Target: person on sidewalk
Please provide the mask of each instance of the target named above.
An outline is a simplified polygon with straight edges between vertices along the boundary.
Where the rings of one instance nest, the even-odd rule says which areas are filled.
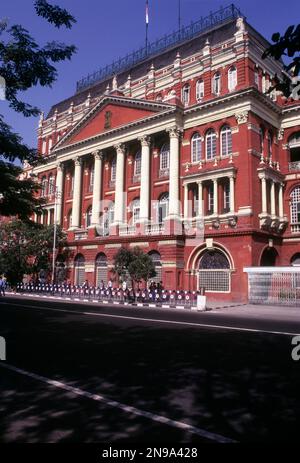
[[[1,295],[5,296],[5,281],[1,275],[0,277],[0,297]]]

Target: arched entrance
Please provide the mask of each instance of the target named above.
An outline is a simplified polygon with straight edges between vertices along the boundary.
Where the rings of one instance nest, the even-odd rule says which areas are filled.
[[[159,252],[155,251],[151,251],[150,250],[149,255],[151,258],[156,272],[156,276],[150,279],[158,283],[161,281],[162,281],[162,269],[161,256]]]
[[[230,292],[231,288],[231,269],[229,260],[223,250],[216,248],[211,249],[205,249],[200,256],[198,270],[199,274],[198,283],[198,288],[205,287],[206,292]]]
[[[300,267],[300,253],[297,253],[293,255],[290,262],[292,266],[295,266]]]
[[[96,275],[95,282],[96,286],[99,287],[102,281],[105,286],[106,286],[107,282],[107,257],[104,253],[100,253],[96,256],[95,265],[95,277]]]
[[[74,284],[77,285],[81,285],[84,283],[85,279],[85,259],[83,255],[81,254],[77,254],[74,260]]]
[[[278,257],[278,253],[276,249],[273,247],[269,247],[265,248],[261,256],[260,262],[260,266],[267,266],[265,267],[272,266],[276,266],[277,261]]]
[[[59,284],[63,283],[66,278],[66,273],[65,260],[63,256],[59,255],[56,259],[55,272],[55,283]]]

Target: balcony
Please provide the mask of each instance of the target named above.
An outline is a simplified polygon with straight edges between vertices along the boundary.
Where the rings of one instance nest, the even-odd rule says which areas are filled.
[[[291,224],[291,232],[294,233],[300,233],[300,222],[296,223]]]
[[[141,175],[139,174],[135,175],[133,175],[132,180],[132,182],[133,184],[140,183],[141,179]]]
[[[164,223],[154,223],[152,224],[148,224],[145,228],[145,234],[150,235],[156,235],[164,233],[165,229]]]
[[[169,168],[165,168],[167,169],[160,169],[159,172],[159,178],[162,178],[169,177]]]
[[[288,164],[288,168],[289,172],[299,171],[300,169],[300,161],[295,161],[297,162],[289,162]]]
[[[126,236],[135,235],[136,231],[136,226],[134,225],[120,225],[119,228],[119,236]]]

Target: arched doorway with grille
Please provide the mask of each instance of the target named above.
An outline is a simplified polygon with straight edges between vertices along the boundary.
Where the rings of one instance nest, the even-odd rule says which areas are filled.
[[[95,263],[95,284],[98,288],[103,280],[105,287],[107,283],[107,257],[104,253],[100,253],[96,256]]]
[[[74,284],[77,285],[81,285],[84,283],[85,279],[85,259],[83,255],[81,254],[77,254],[74,260]]]
[[[198,267],[197,271],[198,275],[197,289],[204,287],[206,292],[219,293],[231,293],[231,276],[232,270],[231,263],[227,255],[222,249],[214,247],[210,249],[205,248],[201,253],[198,262]]]

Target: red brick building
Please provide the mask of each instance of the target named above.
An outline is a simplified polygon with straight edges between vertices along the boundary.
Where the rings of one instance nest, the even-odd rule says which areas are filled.
[[[247,278],[243,267],[266,265],[291,265],[300,257],[300,103],[286,101],[278,93],[265,94],[275,73],[280,73],[280,64],[271,59],[262,60],[261,55],[269,43],[243,19],[235,8],[229,8],[194,24],[178,34],[140,51],[78,83],[76,93],[66,100],[54,105],[46,118],[41,117],[38,132],[38,147],[48,161],[34,170],[43,186],[41,194],[48,198],[44,214],[35,220],[51,223],[55,220],[67,231],[72,257],[66,264],[72,282],[80,283],[87,278],[93,285],[109,277],[114,255],[121,246],[131,247],[139,246],[153,257],[158,275],[166,289],[195,289],[205,285],[208,297],[226,300],[243,300],[247,298]]]

